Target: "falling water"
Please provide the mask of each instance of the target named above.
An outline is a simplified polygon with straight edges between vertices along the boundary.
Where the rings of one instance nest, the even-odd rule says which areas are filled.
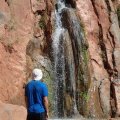
[[[63,85],[65,77],[64,74],[65,69],[64,56],[64,49],[62,45],[63,43],[62,39],[64,30],[63,26],[62,28],[61,18],[60,14],[62,10],[65,6],[63,2],[61,1],[63,0],[58,0],[57,2],[57,6],[56,6],[57,8],[55,10],[55,30],[52,36],[53,41],[54,63],[54,81],[55,79],[54,87],[55,93],[53,94],[55,94],[54,98],[55,96],[54,105],[54,116],[57,117],[64,116],[63,110],[64,106],[63,108],[63,104],[62,102],[64,98],[62,97],[64,96]]]
[[[69,29],[64,25],[63,18],[64,11],[68,9],[68,11],[70,11],[69,8],[67,8],[64,2],[64,0],[57,0],[56,3],[56,8],[54,14],[55,29],[52,35],[53,44],[52,42],[53,51],[53,55],[54,77],[54,116],[57,118],[63,118],[67,117],[72,118],[76,115],[80,114],[79,113],[77,109],[76,98],[76,79],[78,79],[78,73],[81,60],[80,59],[81,57],[80,52],[81,48],[81,44],[83,40],[83,36],[80,28],[79,22],[77,19],[77,18],[74,13],[70,16],[70,21],[72,21],[72,23],[71,23],[73,31],[69,31]],[[64,19],[66,19],[65,16]],[[76,19],[71,19],[74,18]],[[77,77],[76,75],[77,73]],[[69,102],[69,106],[68,104]]]

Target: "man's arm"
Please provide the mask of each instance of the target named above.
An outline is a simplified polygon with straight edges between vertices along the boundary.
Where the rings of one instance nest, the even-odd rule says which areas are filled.
[[[49,116],[48,112],[49,114],[48,106],[48,97],[46,95],[44,98],[44,104],[46,112],[47,117],[46,115],[47,119]]]
[[[28,107],[28,103],[26,95],[25,97],[26,109]]]
[[[25,99],[26,109],[28,107],[28,103],[27,92],[27,87],[28,86],[24,85],[25,91]]]

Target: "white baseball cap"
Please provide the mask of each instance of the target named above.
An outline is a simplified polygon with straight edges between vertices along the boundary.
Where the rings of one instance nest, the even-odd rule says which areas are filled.
[[[36,80],[41,80],[43,76],[42,70],[37,68],[36,68],[32,71],[33,79]]]

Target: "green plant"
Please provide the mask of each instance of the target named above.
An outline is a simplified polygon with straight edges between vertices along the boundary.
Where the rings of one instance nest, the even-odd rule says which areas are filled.
[[[9,31],[14,30],[15,30],[15,22],[12,18],[8,23],[8,29]]]
[[[42,20],[39,21],[39,26],[41,29],[45,29],[45,25],[46,26],[44,21]]]
[[[83,99],[84,100],[87,102],[88,101],[90,96],[88,94],[85,90],[84,92],[81,92],[80,95]]]
[[[44,13],[41,18],[39,22],[39,26],[41,29],[45,29],[46,25],[47,15],[48,14]]]
[[[82,50],[82,54],[85,65],[87,65],[88,61],[88,51],[87,50],[89,46],[86,44],[84,44]]]
[[[81,21],[80,20],[80,25],[82,30],[85,36],[85,26],[83,22]]]

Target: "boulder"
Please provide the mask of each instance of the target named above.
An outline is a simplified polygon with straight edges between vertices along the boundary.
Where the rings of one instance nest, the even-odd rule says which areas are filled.
[[[22,106],[15,105],[9,104],[7,104],[0,102],[0,120],[26,120],[27,113],[26,109]]]

